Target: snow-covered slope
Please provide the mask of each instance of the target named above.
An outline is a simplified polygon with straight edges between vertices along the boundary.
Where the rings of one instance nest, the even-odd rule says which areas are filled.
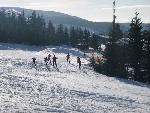
[[[76,49],[69,47],[65,46],[57,47],[43,47],[25,46],[8,44],[0,43],[0,113],[150,113],[150,86],[146,84],[109,77],[94,72],[92,68],[88,66],[88,61],[83,57],[83,53]],[[55,54],[58,59],[58,68],[55,68],[49,64],[48,66],[45,65],[43,58],[47,56],[48,53]],[[76,61],[77,56],[81,56],[82,66],[81,70],[79,70]],[[66,54],[69,52],[71,55],[71,64],[66,64]],[[37,66],[33,67],[31,59],[33,57],[37,57]]]

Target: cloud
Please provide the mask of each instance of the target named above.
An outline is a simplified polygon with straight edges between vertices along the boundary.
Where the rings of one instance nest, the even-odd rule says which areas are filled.
[[[54,2],[50,3],[46,3],[42,2],[44,3],[38,2],[33,2],[31,3],[30,3],[24,6],[24,7],[29,8],[34,8],[38,9],[39,8],[44,8],[42,9],[47,8],[60,8],[65,6],[65,4],[59,4]]]
[[[131,6],[124,6],[116,7],[116,9],[128,9],[141,8],[150,8],[150,5],[135,5]],[[102,8],[102,10],[112,10],[112,8]]]
[[[80,5],[82,0],[81,1],[79,0],[74,0],[70,1],[66,0],[42,0],[44,1],[40,0],[33,0],[30,2],[25,3],[27,4],[21,5],[25,8],[38,9],[48,10],[52,10],[50,9],[55,10],[62,10],[63,12],[64,9],[79,5],[79,3]]]

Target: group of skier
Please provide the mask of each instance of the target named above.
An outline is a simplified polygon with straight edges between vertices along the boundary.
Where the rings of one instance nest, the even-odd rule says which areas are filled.
[[[44,61],[47,66],[48,62],[49,64],[53,64],[52,65],[57,67],[57,62],[56,61],[58,58],[54,55],[52,59],[52,63],[51,60],[51,55],[49,53],[48,56],[44,58]],[[77,62],[79,65],[79,70],[81,67],[81,62],[80,57],[77,57]],[[70,64],[70,54],[68,53],[66,57],[67,62]],[[33,66],[34,64],[36,67],[36,62],[35,64],[36,58],[32,58],[33,62]]]
[[[50,64],[52,64],[51,61],[51,55],[49,54],[48,56],[44,58],[44,61],[47,66],[48,62]],[[57,68],[57,64],[56,61],[57,57],[54,55],[52,59],[53,60],[53,67],[55,65]]]

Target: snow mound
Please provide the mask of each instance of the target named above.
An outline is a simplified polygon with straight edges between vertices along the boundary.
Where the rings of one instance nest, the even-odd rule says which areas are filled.
[[[92,68],[88,66],[89,62],[83,55],[84,53],[77,49],[66,46],[53,46],[45,47],[27,46],[15,44],[8,44],[0,43],[0,113],[22,113],[20,112],[29,113],[92,113],[150,113],[150,87],[148,84],[144,84],[137,82],[130,81],[109,77],[96,73]],[[43,58],[47,56],[49,53],[53,56],[54,53],[58,58],[57,63],[58,67],[56,68],[49,64],[46,66]],[[77,56],[81,57],[82,66],[80,71],[78,68],[78,64],[76,62],[76,58]],[[66,63],[66,56],[69,52],[71,56],[71,64]],[[32,57],[37,57],[37,66],[32,66]]]

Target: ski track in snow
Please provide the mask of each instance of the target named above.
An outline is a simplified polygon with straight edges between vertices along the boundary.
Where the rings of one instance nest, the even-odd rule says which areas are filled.
[[[106,76],[94,72],[92,68],[88,66],[88,61],[83,57],[83,53],[76,49],[69,47],[65,46],[57,47],[45,47],[25,46],[9,44],[0,43],[0,113],[150,113],[150,85],[137,82],[129,81]],[[43,59],[45,57],[49,54],[47,53],[55,54],[58,59],[57,61],[58,65],[58,69],[49,64],[46,66]],[[76,62],[77,56],[81,56],[82,66],[80,71]],[[66,56],[69,51],[71,58],[71,64],[66,63]],[[36,67],[32,65],[32,57],[37,57],[37,62],[36,60],[37,65]]]

